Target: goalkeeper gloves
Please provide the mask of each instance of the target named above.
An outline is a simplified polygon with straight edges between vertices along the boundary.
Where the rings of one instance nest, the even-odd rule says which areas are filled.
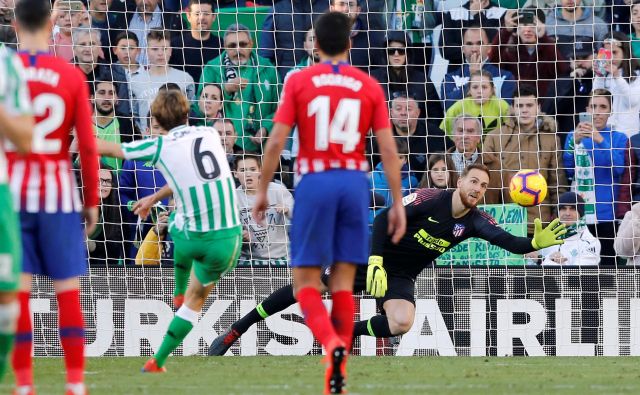
[[[538,250],[555,245],[564,244],[562,237],[567,231],[564,224],[560,223],[559,219],[554,219],[548,226],[543,229],[540,219],[536,218],[534,221],[534,236],[532,242],[532,247]]]
[[[387,275],[385,270],[383,267],[383,258],[380,256],[369,256],[366,283],[366,291],[372,296],[379,299],[385,295],[387,288]]]

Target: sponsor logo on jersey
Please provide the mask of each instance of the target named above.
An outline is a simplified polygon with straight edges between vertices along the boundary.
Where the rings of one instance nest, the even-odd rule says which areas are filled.
[[[438,223],[440,222],[436,220],[433,217],[429,216],[428,219],[429,222]]]
[[[412,193],[412,194],[405,196],[402,200],[403,205],[406,206],[410,204],[415,201],[417,197],[417,193]]]
[[[430,234],[423,229],[421,229],[413,235],[417,242],[426,248],[432,250],[437,251],[440,253],[444,253],[451,244],[449,241],[439,238],[431,236]]]
[[[455,224],[452,232],[455,238],[461,237],[465,230],[465,226],[461,224]]]

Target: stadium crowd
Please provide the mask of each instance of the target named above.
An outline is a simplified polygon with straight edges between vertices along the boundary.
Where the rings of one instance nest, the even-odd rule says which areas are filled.
[[[527,209],[530,235],[535,217],[549,223],[556,216],[571,229],[564,247],[527,255],[527,263],[547,265],[609,265],[639,262],[632,228],[640,212],[632,203],[640,201],[640,0],[468,0],[368,0],[261,0],[256,2],[213,0],[56,0],[53,4],[51,50],[83,70],[91,95],[96,137],[120,143],[165,133],[150,113],[151,103],[160,90],[181,90],[191,102],[190,124],[214,126],[220,133],[236,179],[244,242],[241,265],[287,265],[288,252],[287,227],[293,210],[297,139],[294,131],[282,156],[278,180],[268,187],[272,205],[267,212],[265,227],[257,223],[250,215],[261,165],[261,155],[287,76],[319,61],[314,48],[313,18],[327,10],[343,12],[353,20],[351,63],[374,76],[381,84],[388,100],[393,129],[403,166],[403,193],[407,195],[420,187],[453,188],[462,170],[471,163],[487,164],[492,174],[484,204],[512,204],[508,191],[511,178],[520,169],[537,169],[547,178],[549,193],[541,205]],[[90,264],[170,264],[172,251],[166,224],[174,203],[168,199],[157,205],[147,221],[133,215],[132,204],[162,188],[167,182],[150,163],[103,158],[100,168],[100,225],[87,242]],[[375,141],[369,138],[371,218],[391,201]],[[17,48],[16,34],[11,27],[13,0],[0,0],[0,41]],[[614,242],[622,218],[624,240]]]

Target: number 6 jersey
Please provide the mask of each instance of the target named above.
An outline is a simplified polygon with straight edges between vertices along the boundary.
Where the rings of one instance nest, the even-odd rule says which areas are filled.
[[[297,164],[298,172],[303,174],[334,169],[342,169],[368,171],[368,163],[365,158],[365,140],[368,132],[391,127],[384,94],[377,81],[361,71],[345,63],[323,63],[305,69],[291,75],[285,83],[279,107],[273,120],[290,126],[297,125],[300,138],[300,146]]]
[[[122,149],[126,159],[150,161],[160,170],[173,192],[176,203],[175,215],[171,226],[179,230],[186,230],[194,232],[205,232],[231,228],[240,226],[239,216],[236,203],[235,186],[224,149],[217,131],[209,127],[196,127],[183,125],[173,129],[165,136],[123,144]]]
[[[95,139],[93,130],[87,83],[82,72],[65,61],[50,54],[41,52],[33,53],[20,52],[20,56],[24,65],[26,79],[28,83],[36,125],[33,131],[31,153],[23,156],[13,152],[11,146],[7,147],[7,156],[9,160],[9,178],[16,209],[26,212],[63,213],[80,212],[83,204],[78,195],[75,178],[71,170],[71,165],[69,148],[73,137],[71,130],[75,130],[80,153],[84,203],[84,207],[95,207],[98,202],[98,159]]]

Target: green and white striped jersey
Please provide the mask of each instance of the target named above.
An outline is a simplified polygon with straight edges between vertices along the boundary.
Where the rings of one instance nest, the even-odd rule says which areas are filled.
[[[205,232],[232,228],[240,225],[239,215],[236,202],[235,186],[219,134],[214,128],[188,126],[184,125],[173,129],[165,136],[123,144],[122,148],[126,159],[132,159],[150,161],[161,171],[174,193],[177,209],[171,226],[179,230],[186,230],[194,232]]]
[[[22,63],[19,57],[13,52],[5,47],[4,44],[0,44],[0,104],[10,116],[28,115],[32,113],[30,97]],[[0,130],[0,184],[7,183],[8,179],[7,169],[8,169],[4,146],[4,140]]]

